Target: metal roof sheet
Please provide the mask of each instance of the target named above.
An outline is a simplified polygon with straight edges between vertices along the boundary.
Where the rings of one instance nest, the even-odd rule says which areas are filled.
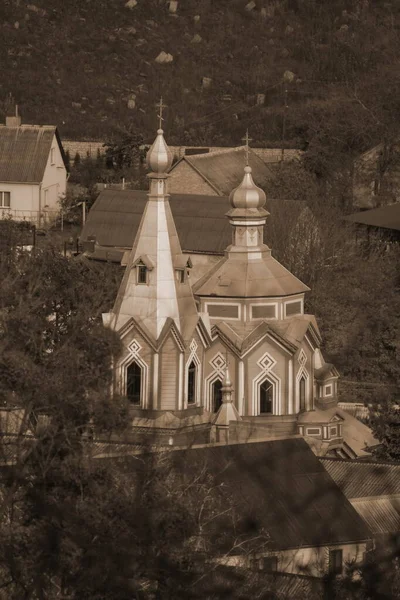
[[[351,499],[356,498],[376,497],[386,495],[395,495],[400,494],[400,464],[396,463],[392,464],[375,462],[362,462],[349,460],[321,458],[322,464],[347,497]]]
[[[200,296],[229,297],[283,297],[306,292],[310,289],[269,254],[259,259],[249,260],[247,256],[240,259],[228,257],[221,260],[210,272],[205,274],[194,286],[193,290],[195,294]],[[230,283],[226,285],[221,285],[224,280]]]
[[[395,533],[400,531],[400,497],[394,498],[377,498],[352,500],[351,503],[355,509],[368,525],[373,534],[382,534]]]
[[[400,231],[400,202],[397,203],[369,210],[356,213],[345,217],[347,221],[359,224],[390,229]]]
[[[50,150],[53,138],[56,133],[56,127],[52,126],[28,126],[12,127],[0,126],[0,182],[40,183],[42,181]]]
[[[245,519],[250,517],[257,529],[264,529],[271,535],[273,548],[282,549],[303,546],[316,546],[368,540],[370,534],[365,524],[324,468],[305,441],[299,438],[214,447],[193,448],[185,451],[172,452],[171,459],[178,473],[189,468],[191,473],[198,472],[204,467],[215,476],[217,485],[224,484],[220,488],[233,499],[240,515]]]
[[[182,249],[187,252],[202,252],[223,254],[224,250],[231,242],[232,232],[229,220],[225,215],[231,207],[228,197],[209,196],[186,194],[171,194],[169,201]],[[91,236],[95,236],[98,244],[105,247],[124,248],[132,248],[136,233],[138,229],[147,199],[147,192],[139,190],[124,190],[106,189],[100,193],[89,213],[81,234],[81,241],[86,240]],[[267,200],[268,209],[273,216],[283,210],[287,213],[288,201]],[[297,211],[291,206],[291,210],[294,220],[298,215],[300,204],[304,210],[304,203],[296,203]],[[290,221],[286,215],[285,222]]]
[[[225,149],[212,152],[194,155],[186,155],[172,167],[171,171],[179,168],[180,161],[185,161],[201,174],[219,191],[220,195],[229,195],[232,190],[240,184],[243,177],[243,170],[246,163],[246,150],[244,146],[242,147]],[[249,164],[252,169],[252,176],[257,186],[265,187],[272,175],[270,168],[250,148],[249,155]]]

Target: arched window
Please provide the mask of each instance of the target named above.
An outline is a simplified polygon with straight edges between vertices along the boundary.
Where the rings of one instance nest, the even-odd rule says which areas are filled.
[[[264,380],[260,386],[260,414],[272,414],[273,410],[273,384],[268,380]]]
[[[127,367],[127,396],[131,403],[135,405],[140,405],[141,399],[142,370],[139,365],[135,361]]]
[[[217,380],[213,383],[212,390],[213,412],[216,413],[219,409],[222,404],[222,389],[223,385],[221,380]]]
[[[306,382],[304,377],[302,376],[299,381],[299,397],[300,411],[305,411],[306,407],[305,405],[306,401]]]
[[[188,372],[188,404],[192,404],[195,403],[196,399],[196,365],[193,360],[189,365]]]

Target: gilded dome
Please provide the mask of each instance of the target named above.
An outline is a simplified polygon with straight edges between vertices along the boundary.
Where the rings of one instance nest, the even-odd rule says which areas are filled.
[[[255,184],[251,174],[252,170],[250,166],[246,166],[244,170],[245,172],[243,179],[239,186],[232,191],[229,197],[232,208],[249,209],[262,208],[266,202],[266,195],[262,189]]]
[[[149,150],[146,156],[146,163],[150,170],[154,173],[162,174],[167,172],[172,163],[172,154],[167,145],[163,136],[163,129],[158,129],[156,138]]]

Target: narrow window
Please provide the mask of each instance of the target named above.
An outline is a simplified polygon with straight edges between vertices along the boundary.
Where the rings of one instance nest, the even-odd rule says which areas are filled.
[[[218,380],[216,381],[215,381],[212,387],[213,391],[213,411],[214,413],[218,412],[219,409],[222,404],[222,381]]]
[[[260,386],[260,414],[272,414],[273,410],[273,386],[271,382],[266,379]]]
[[[178,282],[180,283],[184,283],[185,281],[185,271],[182,269],[176,269],[176,277]]]
[[[343,552],[340,548],[335,550],[329,550],[329,575],[341,575],[343,568]]]
[[[301,377],[300,381],[299,382],[299,393],[300,407],[300,411],[305,411],[305,401],[306,393],[305,395],[306,387],[306,382],[304,377]]]
[[[263,570],[270,572],[276,572],[277,570],[277,566],[278,562],[276,556],[267,556],[269,557],[264,557],[262,561],[263,566]]]
[[[137,283],[140,284],[147,284],[147,268],[145,265],[139,264],[137,268]]]
[[[135,361],[128,366],[127,371],[127,396],[130,401],[133,405],[140,405],[141,397],[142,372],[140,367]]]
[[[190,404],[195,403],[196,397],[196,366],[194,362],[195,361],[192,361],[189,366],[188,371],[188,404]]]
[[[2,191],[4,192],[0,192],[0,207],[3,208],[10,208],[10,192]]]
[[[55,150],[56,149],[52,148],[51,147],[50,158],[51,165],[54,165],[55,163]]]

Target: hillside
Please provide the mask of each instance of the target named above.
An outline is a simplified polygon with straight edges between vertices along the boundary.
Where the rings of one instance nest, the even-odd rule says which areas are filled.
[[[62,136],[77,139],[103,139],[126,126],[142,132],[148,140],[154,135],[156,103],[161,93],[167,106],[165,127],[170,143],[226,145],[239,142],[248,126],[255,145],[280,145],[284,131],[284,144],[306,148],[314,142],[326,144],[326,137],[338,138],[341,151],[360,151],[379,138],[398,121],[400,77],[398,64],[400,9],[398,3],[362,0],[179,0],[174,14],[174,3],[155,0],[33,0],[3,0],[0,9],[1,24],[0,47],[0,98],[4,99],[3,116],[7,97],[11,93],[18,103],[25,122],[58,123]],[[155,59],[162,52],[172,55],[172,62],[157,63]]]

